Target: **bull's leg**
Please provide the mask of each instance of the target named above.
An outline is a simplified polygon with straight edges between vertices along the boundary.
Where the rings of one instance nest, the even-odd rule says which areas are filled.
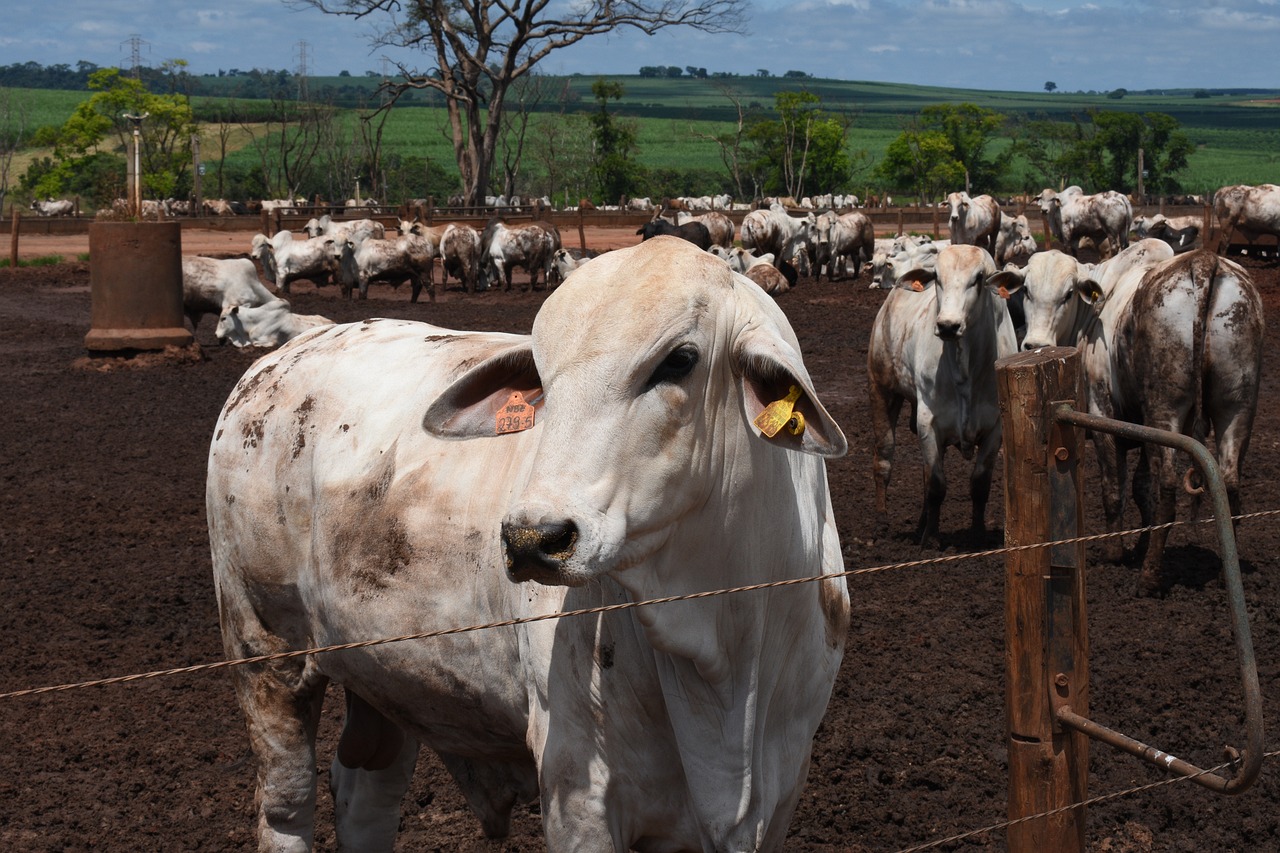
[[[921,514],[917,525],[916,538],[919,545],[935,545],[939,543],[938,531],[941,507],[947,491],[945,476],[945,446],[940,446],[932,429],[931,422],[921,419],[918,425],[923,461],[923,486],[924,496]]]
[[[1156,486],[1155,512],[1151,522],[1157,525],[1167,525],[1175,519],[1177,492],[1180,482],[1175,450],[1167,447],[1156,447],[1151,454],[1151,477]],[[1168,535],[1168,527],[1159,527],[1151,532],[1143,559],[1137,591],[1139,595],[1158,595],[1161,591],[1161,566]]]
[[[872,468],[876,494],[877,534],[882,536],[888,529],[887,492],[890,481],[895,445],[895,427],[905,398],[879,388],[872,381],[869,391],[872,419],[873,463]]]
[[[1001,443],[1001,429],[995,429],[985,435],[980,442],[970,480],[972,507],[971,530],[976,533],[985,532],[986,507],[989,499],[995,464]]]
[[[331,765],[330,788],[334,802],[338,849],[349,851],[392,851],[400,819],[401,803],[413,776],[418,750],[417,741],[404,735],[400,729],[357,695],[347,690],[347,713],[338,751]]]
[[[316,790],[315,738],[327,679],[304,657],[233,668],[233,678],[239,702],[246,717],[250,743],[257,762],[257,783],[256,798],[258,850],[276,853],[299,853],[312,849]],[[234,596],[222,595],[224,644],[228,657],[235,658],[282,651],[290,646],[287,640],[273,635],[261,625],[247,604],[243,607],[233,605]],[[243,593],[239,600],[248,601]]]
[[[1126,450],[1117,441],[1115,437],[1101,432],[1094,432],[1093,436],[1100,475],[1102,499],[1106,529],[1110,533],[1121,530],[1125,503],[1124,497],[1127,476],[1126,463]],[[1103,560],[1110,563],[1120,563],[1123,558],[1124,547],[1121,538],[1115,537],[1102,540]]]
[[[368,278],[362,275],[359,280],[358,288],[359,292],[359,296],[358,299],[362,301],[367,299],[367,294],[370,282]]]
[[[509,836],[511,811],[517,803],[531,801],[537,794],[538,788],[536,775],[531,764],[522,774],[520,766],[514,764],[482,761],[439,752],[440,759],[455,780],[473,812],[480,821],[485,837],[499,839]]]

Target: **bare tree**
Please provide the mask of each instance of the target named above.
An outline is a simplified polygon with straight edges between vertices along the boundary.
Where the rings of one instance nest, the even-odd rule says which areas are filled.
[[[242,129],[250,136],[252,148],[258,153],[266,192],[277,197],[294,198],[313,165],[321,144],[321,129],[333,119],[333,111],[330,107],[306,101],[296,101],[277,93],[271,97],[271,117],[260,125],[242,122]]]
[[[26,133],[29,111],[29,103],[18,99],[15,92],[10,89],[0,89],[0,212],[4,208],[14,155],[20,147],[26,143]]]
[[[444,95],[450,122],[452,141],[468,204],[481,202],[488,187],[509,88],[554,50],[573,45],[587,37],[631,26],[650,35],[671,26],[685,26],[711,33],[742,33],[748,0],[591,0],[569,5],[540,0],[292,0],[295,4],[314,7],[328,13],[364,18],[384,15],[386,22],[374,37],[374,46],[418,48],[429,54],[434,65],[425,74],[399,65],[403,80],[389,85],[395,97],[413,89],[433,89]]]
[[[587,194],[587,183],[591,161],[590,130],[585,117],[581,114],[567,115],[563,114],[553,115],[541,114],[530,124],[528,149],[534,163],[541,167],[541,179],[536,184],[543,194],[554,200],[563,199],[566,205],[575,204]]]
[[[693,125],[689,125],[689,131],[694,137],[715,142],[719,146],[722,162],[732,178],[735,190],[735,199],[740,201],[754,197],[754,190],[750,195],[744,190],[745,168],[741,161],[745,158],[743,146],[747,128],[747,114],[744,106],[742,93],[726,84],[713,84],[733,105],[737,114],[736,122],[732,129],[715,135],[700,132]]]
[[[513,88],[514,109],[509,109],[504,121],[504,131],[499,135],[500,163],[503,195],[510,197],[518,193],[522,159],[531,117],[546,95],[549,83],[547,78],[537,74],[531,74],[518,81]]]

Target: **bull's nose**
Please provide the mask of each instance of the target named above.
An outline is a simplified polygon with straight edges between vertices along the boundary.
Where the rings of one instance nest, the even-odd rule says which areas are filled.
[[[504,550],[507,571],[512,580],[519,581],[548,577],[562,570],[565,562],[572,556],[578,539],[578,530],[574,522],[566,520],[527,526],[503,522],[501,526],[501,537]]]
[[[954,340],[959,336],[960,328],[960,322],[946,321],[939,320],[936,324],[936,332],[938,337],[947,340]]]
[[[1049,343],[1042,341],[1038,341],[1030,339],[1025,339],[1022,345],[1023,351],[1032,351],[1041,348],[1051,346]]]

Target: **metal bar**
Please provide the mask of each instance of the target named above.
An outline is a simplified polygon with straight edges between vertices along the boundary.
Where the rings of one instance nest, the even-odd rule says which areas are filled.
[[[1204,445],[1187,436],[1076,411],[1069,402],[1054,406],[1054,420],[1090,430],[1110,433],[1136,441],[1169,446],[1187,453],[1200,471],[1212,502],[1221,551],[1223,580],[1226,588],[1231,621],[1236,643],[1244,692],[1245,736],[1247,744],[1235,776],[1230,779],[1211,773],[1078,715],[1065,706],[1056,710],[1056,717],[1062,725],[1078,730],[1156,765],[1181,774],[1206,787],[1222,793],[1235,794],[1244,791],[1256,780],[1261,768],[1264,750],[1261,698],[1254,652],[1246,609],[1230,507],[1223,482],[1215,461]]]

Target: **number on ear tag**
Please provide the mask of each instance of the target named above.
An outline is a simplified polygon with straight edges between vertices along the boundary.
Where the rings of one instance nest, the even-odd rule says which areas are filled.
[[[526,401],[522,393],[517,391],[511,394],[507,401],[499,410],[496,417],[496,434],[499,435],[531,429],[535,423],[535,407]]]

